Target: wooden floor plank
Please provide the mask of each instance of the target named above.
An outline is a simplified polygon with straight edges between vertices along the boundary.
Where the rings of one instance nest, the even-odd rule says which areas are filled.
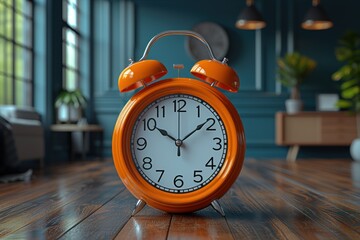
[[[98,162],[86,162],[86,165],[82,162],[76,162],[72,163],[69,163],[58,166],[55,168],[48,168],[44,171],[36,171],[34,172],[32,181],[28,182],[15,182],[7,184],[1,184],[0,199],[4,199],[4,201],[1,201],[0,204],[7,203],[6,197],[14,198],[15,195],[18,194],[22,196],[28,192],[31,192],[41,186],[46,190],[50,185],[50,188],[52,184],[49,180],[53,181],[54,180],[63,181],[64,179],[68,179],[80,177],[78,173],[80,172],[83,174],[86,172],[92,172],[103,165]],[[108,166],[110,166],[109,161],[103,162]],[[1,210],[4,206],[0,205]],[[44,184],[44,180],[47,184]]]
[[[101,174],[109,171],[113,169],[112,165],[107,164],[106,166],[99,165],[95,166],[91,164],[91,168],[84,167],[84,170],[80,170],[80,168],[78,172],[72,172],[68,174],[62,174],[61,169],[54,177],[52,176],[46,175],[41,178],[37,179],[26,185],[19,183],[14,183],[15,185],[19,184],[19,189],[15,192],[4,192],[2,198],[1,196],[2,201],[0,203],[0,210],[4,211],[8,209],[22,204],[26,204],[30,201],[45,195],[46,194],[51,195],[53,193],[58,191],[59,186],[66,190],[73,185],[78,183],[82,183],[97,174]]]
[[[250,175],[248,170],[245,168],[243,173],[229,192],[224,197],[222,200],[229,225],[236,239],[242,238],[249,239],[257,238],[260,239],[312,239],[313,234],[324,239],[334,239],[336,238],[320,225],[313,222],[312,219],[305,216],[297,209],[293,207],[281,198],[265,187],[263,183],[255,182]],[[300,218],[302,221],[295,221]]]
[[[234,239],[227,224],[226,219],[213,209],[209,207],[194,213],[183,215],[185,214],[179,214],[173,215],[169,231],[168,238],[172,240],[179,239],[222,239],[227,240]]]
[[[41,217],[30,218],[31,222],[8,236],[8,237],[18,239],[23,239],[23,236],[30,235],[40,239],[45,236],[50,239],[56,239],[68,231],[88,217],[96,211],[101,208],[103,204],[110,200],[115,196],[119,194],[120,189],[116,191],[113,186],[104,186],[100,189],[88,189],[94,191],[79,195],[79,198],[75,199],[60,207],[54,207],[52,210],[48,209],[42,213]],[[23,218],[24,214],[20,214],[18,217]],[[124,188],[122,188],[123,192]]]
[[[226,214],[225,218],[209,207],[191,214],[169,214],[147,207],[132,218],[130,213],[137,201],[122,184],[111,161],[80,162],[63,165],[49,169],[44,173],[38,173],[36,178],[30,183],[10,183],[0,185],[0,238],[9,239],[56,239],[60,237],[66,239],[234,239],[360,239],[360,164],[345,160],[318,160],[314,159],[292,163],[277,160],[271,161],[246,160],[242,173],[230,190],[219,200]]]
[[[323,199],[318,195],[305,189],[301,186],[291,183],[286,182],[283,176],[265,168],[260,167],[256,164],[248,164],[247,166],[251,171],[251,175],[254,176],[253,181],[261,183],[269,190],[275,193],[295,208],[302,212],[306,216],[312,219],[314,223],[320,224],[339,239],[358,239],[360,236],[356,228],[358,221],[354,222],[354,219],[349,215],[344,217],[347,211],[340,210],[332,205],[325,199]],[[282,185],[279,186],[279,180]],[[278,186],[278,188],[274,188]]]
[[[89,216],[80,223],[76,225],[62,236],[60,237],[63,239],[113,239],[130,218],[133,206],[136,200],[126,189],[119,194],[115,197],[100,207]]]
[[[36,236],[48,236],[55,237],[60,236],[63,232],[68,230],[81,221],[97,209],[105,202],[112,198],[124,189],[119,180],[115,178],[114,174],[109,175],[108,171],[111,170],[107,167],[103,166],[96,171],[91,175],[84,174],[84,180],[77,182],[72,182],[72,185],[64,184],[60,186],[61,191],[54,191],[49,194],[45,191],[44,195],[31,200],[25,203],[17,205],[0,213],[1,226],[0,233],[1,236],[9,235],[13,237],[20,236],[30,233]],[[53,184],[58,187],[57,182]]]
[[[279,174],[280,178],[287,183],[310,192],[312,196],[321,201],[323,201],[323,205],[334,211],[329,211],[329,213],[335,212],[339,213],[341,218],[345,217],[347,223],[351,222],[355,229],[360,233],[357,222],[360,222],[360,199],[358,196],[358,189],[353,187],[349,182],[349,180],[339,180],[339,174],[334,173],[332,177],[330,175],[326,178],[317,176],[319,175],[314,168],[308,168],[308,171],[301,171],[307,168],[304,164],[299,165],[299,174],[293,173],[284,166],[280,169],[273,165],[268,165],[263,167]],[[340,165],[348,164],[348,162],[342,163]],[[305,173],[308,177],[304,178]],[[347,179],[351,179],[348,175]],[[334,217],[337,217],[335,213]]]
[[[165,213],[154,209],[150,207],[145,207],[144,209],[133,217],[131,217],[125,226],[121,230],[115,238],[116,240],[131,239],[154,239],[159,240],[166,239],[168,234],[171,218],[171,214]]]

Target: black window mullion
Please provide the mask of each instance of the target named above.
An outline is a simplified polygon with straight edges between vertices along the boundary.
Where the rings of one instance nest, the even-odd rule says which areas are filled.
[[[15,23],[16,25],[15,12],[15,6],[16,2],[15,0],[11,0],[13,1],[12,10],[12,36],[13,40],[12,49],[12,62],[13,60],[12,67],[12,104],[17,104],[16,101],[16,81],[15,72],[16,54],[15,41],[16,37],[16,33],[15,29],[16,29]]]
[[[6,60],[5,62],[6,56],[7,46],[6,42],[5,37],[7,34],[6,23],[7,25],[7,6],[4,1],[3,3],[4,5],[4,39],[4,50],[3,54],[4,64],[4,88],[7,89],[8,80],[7,79],[7,69],[8,65]],[[5,103],[7,103],[8,95],[8,91],[5,90],[4,93],[4,99]]]
[[[35,41],[34,32],[34,3],[32,0],[28,0],[30,5],[31,5],[30,14],[32,18],[31,19],[31,25],[30,23],[31,29],[31,48],[32,46],[30,54],[31,54],[30,60],[31,62],[31,70],[32,68],[31,77],[31,81],[30,102],[31,106],[34,106],[34,84],[35,86],[34,80],[35,76],[34,69],[34,39]]]
[[[79,31],[75,28],[71,26],[66,22],[68,21],[63,21],[63,25],[64,23],[65,28],[67,28],[75,32],[79,37],[79,39],[81,35]]]

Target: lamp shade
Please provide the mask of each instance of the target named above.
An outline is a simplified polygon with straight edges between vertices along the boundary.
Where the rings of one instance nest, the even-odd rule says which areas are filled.
[[[333,25],[333,23],[326,13],[322,6],[321,6],[319,1],[313,1],[313,5],[307,12],[301,25],[303,29],[310,30],[323,30],[331,28]]]
[[[248,3],[246,8],[242,10],[236,22],[235,26],[240,29],[250,30],[254,30],[263,28],[267,25],[260,13],[256,8],[253,3],[253,1],[247,1]]]

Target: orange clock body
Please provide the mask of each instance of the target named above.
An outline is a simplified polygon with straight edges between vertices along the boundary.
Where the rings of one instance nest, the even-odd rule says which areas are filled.
[[[224,94],[215,88],[204,82],[188,78],[174,78],[164,80],[154,83],[135,94],[123,108],[118,118],[113,132],[112,145],[112,152],[116,169],[125,186],[135,197],[153,207],[168,212],[178,213],[195,211],[201,209],[210,205],[212,201],[219,199],[227,192],[238,176],[241,170],[243,164],[245,151],[245,140],[244,131],[241,120],[235,108]],[[208,184],[194,191],[185,193],[174,193],[163,191],[150,184],[143,178],[137,169],[132,157],[130,140],[134,125],[139,115],[149,104],[162,97],[173,94],[185,94],[197,97],[205,101],[218,113],[224,124],[228,140],[228,147],[225,159],[220,171]]]

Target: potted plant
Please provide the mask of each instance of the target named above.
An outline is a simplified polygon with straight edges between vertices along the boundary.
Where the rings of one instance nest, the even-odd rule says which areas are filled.
[[[82,111],[86,106],[86,99],[80,90],[69,90],[63,89],[59,94],[56,99],[55,102],[55,107],[57,110],[57,118],[58,122],[74,123],[81,119],[82,117]]]
[[[286,107],[286,111],[289,113],[294,113],[298,112],[302,110],[302,102],[300,96],[300,86],[303,82],[306,77],[314,70],[316,66],[316,62],[308,57],[304,56],[297,52],[288,53],[282,58],[278,59],[278,76],[277,80],[283,85],[291,90],[290,99],[287,99],[285,103]]]
[[[339,44],[335,51],[335,53],[337,60],[344,63],[344,65],[332,75],[333,80],[337,81],[341,81],[341,86],[340,90],[341,94],[341,99],[337,102],[337,106],[343,109],[348,109],[351,113],[356,114],[357,130],[357,138],[353,140],[350,149],[351,154],[353,159],[360,161],[360,35],[355,32],[348,32],[339,40]]]

